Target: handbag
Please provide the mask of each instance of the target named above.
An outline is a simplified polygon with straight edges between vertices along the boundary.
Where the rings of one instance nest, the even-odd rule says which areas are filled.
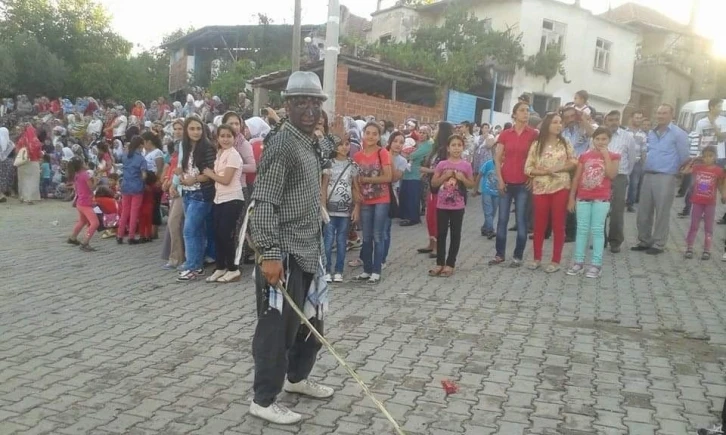
[[[392,219],[398,216],[399,212],[399,203],[398,198],[393,188],[393,183],[389,181],[388,185],[389,195],[390,199],[388,217]],[[382,169],[382,161],[380,155],[381,149],[378,152],[378,159]]]
[[[29,161],[28,153],[27,148],[24,147],[19,150],[16,155],[13,163],[14,167],[19,167],[24,165],[28,163]]]

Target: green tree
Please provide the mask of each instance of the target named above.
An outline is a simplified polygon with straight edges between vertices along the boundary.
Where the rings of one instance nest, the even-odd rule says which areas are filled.
[[[14,87],[16,80],[17,72],[11,48],[7,45],[0,45],[0,95],[9,95],[14,91]]]
[[[211,94],[219,96],[224,101],[234,104],[237,100],[238,93],[245,92],[246,82],[255,77],[276,71],[290,69],[291,65],[289,59],[281,59],[276,62],[272,62],[262,65],[257,65],[253,62],[249,60],[242,60],[234,63],[230,62],[223,64],[219,73],[211,83],[210,90]]]
[[[8,46],[8,50],[13,61],[16,72],[14,83],[12,87],[14,92],[20,94],[26,94],[32,98],[36,94],[58,95],[63,89],[67,74],[65,64],[47,48],[39,43],[35,37],[28,33],[22,33],[15,36]]]
[[[491,29],[484,20],[480,20],[460,7],[449,7],[442,26],[422,26],[416,30],[409,41],[387,44],[379,44],[371,49],[383,61],[411,71],[418,71],[433,78],[446,87],[467,91],[472,91],[482,85],[490,67],[512,71],[523,66],[528,74],[545,77],[548,82],[558,73],[564,73],[564,56],[549,50],[544,54],[528,57],[524,55],[521,36],[510,29],[500,31]]]

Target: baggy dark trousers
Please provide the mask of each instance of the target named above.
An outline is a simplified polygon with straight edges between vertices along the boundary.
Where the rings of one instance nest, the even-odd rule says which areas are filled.
[[[270,406],[282,390],[285,378],[294,383],[307,379],[315,363],[318,352],[322,345],[302,322],[287,302],[283,302],[282,314],[269,306],[267,293],[268,285],[258,265],[255,272],[255,282],[258,320],[252,344],[255,367],[255,376],[253,386],[255,403],[264,407]],[[313,279],[313,274],[303,272],[291,254],[287,263],[286,275],[289,274],[286,287],[289,294],[301,310]],[[323,322],[313,317],[310,321],[320,333],[324,335]]]

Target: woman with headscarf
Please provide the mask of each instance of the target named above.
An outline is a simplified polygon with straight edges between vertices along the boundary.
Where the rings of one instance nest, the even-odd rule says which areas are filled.
[[[160,120],[160,115],[158,102],[154,100],[154,101],[151,102],[150,107],[146,112],[145,116],[145,120],[150,122],[152,123],[156,122]]]
[[[173,104],[173,109],[170,115],[171,119],[175,119],[184,117],[184,110],[181,102],[177,101],[176,100]]]
[[[183,117],[186,118],[190,116],[195,113],[195,102],[194,98],[192,94],[188,94],[186,98],[186,103],[184,107],[183,108]]]
[[[134,106],[131,112],[131,116],[134,116],[137,120],[141,120],[145,119],[145,110],[146,112],[145,106],[143,102],[139,100],[137,100],[134,104]]]
[[[84,117],[90,117],[94,115],[99,109],[99,106],[96,100],[92,97],[88,97],[87,100],[88,103],[83,113]]]
[[[18,141],[15,148],[16,156],[22,152],[26,155],[26,161],[17,166],[18,182],[18,192],[20,200],[28,205],[32,205],[34,201],[40,201],[40,161],[42,157],[42,145],[38,139],[35,128],[29,123],[25,128]]]
[[[248,139],[253,152],[253,156],[256,162],[260,162],[263,148],[263,142],[266,136],[271,130],[270,126],[260,117],[254,117],[244,121],[249,135]],[[247,188],[249,194],[251,196],[256,175],[255,171],[245,175]]]
[[[14,173],[13,158],[11,157],[14,151],[14,145],[10,139],[9,130],[5,127],[0,127],[0,202],[6,202],[7,200],[6,195],[9,195],[14,182]]]

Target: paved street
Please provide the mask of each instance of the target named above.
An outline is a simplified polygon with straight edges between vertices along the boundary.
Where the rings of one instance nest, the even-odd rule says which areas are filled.
[[[606,254],[604,274],[600,281],[490,266],[494,243],[479,236],[479,200],[472,200],[465,221],[465,236],[456,275],[448,280],[426,277],[431,261],[414,253],[426,240],[424,227],[394,228],[392,254],[380,286],[349,283],[334,288],[326,334],[410,434],[633,434],[687,434],[715,422],[726,393],[726,295],[721,249],[725,227],[717,227],[715,258],[708,262],[681,259],[687,220],[674,220],[668,252],[656,258],[630,252],[628,244],[620,255]],[[51,202],[26,207],[14,202],[0,205],[0,434],[265,434],[392,434],[387,422],[327,351],[322,352],[312,377],[337,389],[332,400],[314,401],[283,394],[280,399],[305,417],[303,424],[291,427],[269,426],[247,415],[253,376],[251,339],[255,324],[253,287],[250,278],[234,285],[177,284],[173,273],[160,270],[160,243],[118,247],[113,240],[98,241],[99,252],[90,255],[63,243],[76,216],[69,203]],[[459,392],[446,398],[440,382],[446,378],[459,384]],[[628,240],[634,240],[635,214],[627,214]],[[569,263],[571,245],[566,246],[565,259]]]

